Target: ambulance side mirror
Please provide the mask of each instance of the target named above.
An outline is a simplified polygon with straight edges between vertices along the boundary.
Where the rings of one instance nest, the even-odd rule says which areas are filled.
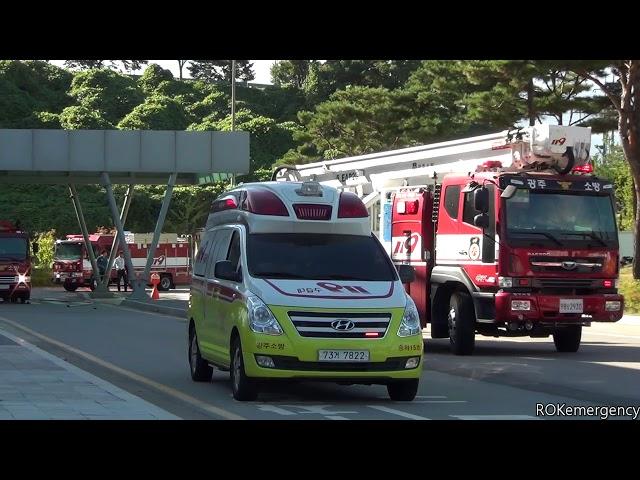
[[[397,265],[397,268],[400,279],[403,284],[411,283],[415,281],[415,271],[414,267],[404,264],[400,264],[402,265]]]
[[[483,213],[487,213],[489,209],[489,193],[486,188],[482,187],[475,190],[474,193],[474,204],[475,210]]]
[[[241,272],[237,271],[231,262],[227,260],[224,260],[216,262],[214,272],[215,277],[221,279],[233,281],[238,283],[242,281],[242,276]]]

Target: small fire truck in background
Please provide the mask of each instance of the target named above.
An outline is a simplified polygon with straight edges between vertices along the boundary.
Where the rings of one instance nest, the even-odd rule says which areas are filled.
[[[79,287],[88,287],[94,290],[97,286],[96,276],[93,275],[92,267],[83,240],[83,235],[67,235],[66,239],[56,241],[52,274],[52,279],[54,283],[62,284],[67,291],[74,291]],[[180,285],[189,285],[191,277],[191,256],[189,240],[176,234],[167,233],[160,236],[159,243],[154,255],[151,271],[160,275],[160,283],[157,289],[165,291]],[[125,242],[131,254],[133,266],[137,274],[143,274],[149,246],[153,237],[153,233],[137,233],[125,232]],[[105,250],[110,253],[115,233],[94,233],[89,236],[96,258]],[[118,280],[116,270],[112,269],[110,273],[110,281],[114,283]]]
[[[593,175],[589,157],[591,133],[589,128],[537,124],[515,134],[496,134],[389,152],[301,166],[283,173],[276,171],[274,177],[317,180],[321,183],[343,182],[344,191],[354,187],[369,209],[373,225],[379,212],[379,237],[395,264],[411,264],[416,270],[415,281],[406,286],[420,313],[423,327],[429,322],[432,338],[449,338],[453,352],[462,355],[472,354],[475,344],[475,335],[553,337],[556,349],[562,352],[574,352],[579,349],[582,327],[594,322],[616,322],[623,316],[623,297],[618,293],[619,255],[618,234],[615,217],[614,184]]]
[[[35,255],[38,249],[35,242],[30,250],[29,235],[10,222],[0,220],[0,297],[5,302],[9,301],[14,303],[18,301],[24,303],[30,299],[31,287],[31,274],[32,268],[31,249]]]

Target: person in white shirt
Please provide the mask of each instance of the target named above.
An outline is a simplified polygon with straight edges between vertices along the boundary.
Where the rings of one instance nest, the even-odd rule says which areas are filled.
[[[120,280],[123,279],[124,287],[124,291],[127,292],[128,286],[128,277],[125,265],[125,261],[123,255],[123,251],[119,251],[118,255],[115,260],[115,267],[117,271],[117,287],[120,292]]]

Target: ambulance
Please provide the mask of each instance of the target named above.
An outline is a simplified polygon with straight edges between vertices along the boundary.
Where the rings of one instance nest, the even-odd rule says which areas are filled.
[[[371,230],[366,207],[356,195],[314,182],[264,182],[241,185],[213,201],[199,250],[195,258],[188,310],[189,360],[192,380],[210,382],[214,366],[230,373],[233,397],[242,401],[255,400],[266,382],[278,380],[332,381],[341,384],[386,384],[391,400],[412,401],[417,392],[422,369],[423,340],[419,312],[402,284],[413,281],[415,274],[412,266],[400,265],[396,268]]]

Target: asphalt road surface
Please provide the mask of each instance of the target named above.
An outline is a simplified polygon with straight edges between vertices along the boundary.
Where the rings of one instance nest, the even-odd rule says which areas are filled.
[[[58,294],[46,288],[35,292],[32,303],[27,305],[0,303],[0,327],[96,376],[125,390],[183,419],[280,419],[284,420],[447,419],[535,419],[600,418],[600,416],[584,417],[536,416],[537,404],[559,405],[588,407],[640,406],[640,320],[628,318],[616,324],[597,324],[583,330],[583,342],[579,353],[556,353],[552,339],[497,339],[477,337],[475,355],[468,357],[453,356],[448,350],[448,340],[432,340],[425,335],[424,369],[418,396],[412,403],[389,401],[385,386],[343,386],[327,383],[306,383],[269,386],[263,391],[257,402],[238,402],[232,399],[228,373],[215,370],[212,383],[195,383],[190,379],[187,356],[186,319],[85,300],[76,295]],[[555,407],[546,407],[549,414]]]

